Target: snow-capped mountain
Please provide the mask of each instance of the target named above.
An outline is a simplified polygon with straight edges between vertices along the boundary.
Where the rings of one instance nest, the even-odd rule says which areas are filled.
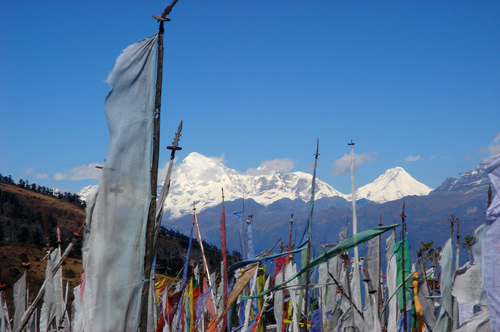
[[[224,188],[224,197],[227,202],[240,198],[253,199],[258,203],[266,206],[286,197],[292,200],[299,199],[307,202],[310,198],[312,175],[302,172],[280,173],[262,168],[257,168],[251,175],[241,174],[236,171],[225,166],[220,160],[206,157],[193,151],[183,161],[173,172],[170,190],[166,204],[172,218],[176,218],[192,211],[193,202],[196,203],[197,210],[218,205],[221,201],[221,188]],[[348,197],[324,182],[317,179],[315,196],[317,199],[337,196],[345,198]]]
[[[432,189],[416,180],[401,167],[396,167],[387,170],[374,181],[356,190],[356,199],[364,198],[378,203],[382,203],[399,199],[403,197],[412,195],[421,196],[428,195],[432,190]],[[352,200],[352,195],[349,195],[349,200]]]
[[[267,206],[281,199],[300,200],[307,203],[310,198],[312,175],[301,172],[281,173],[263,168],[257,168],[250,174],[242,174],[224,165],[222,161],[215,158],[206,157],[193,151],[173,170],[170,190],[166,201],[165,212],[172,218],[178,218],[192,213],[193,203],[195,203],[198,212],[206,208],[219,205],[222,200],[221,188],[224,188],[224,197],[227,202],[242,198],[251,199],[260,204]],[[418,182],[400,167],[388,170],[372,183],[357,189],[357,200],[364,198],[379,203],[394,200],[410,195],[427,195],[432,189]],[[315,200],[336,197],[351,201],[351,195],[345,195],[323,181],[316,179]],[[84,200],[96,186],[87,186],[78,193]],[[158,185],[158,192],[162,186]]]
[[[81,191],[76,194],[79,195],[82,200],[87,201],[87,199],[91,193],[95,190],[96,190],[97,186],[98,185],[91,185],[84,187]]]
[[[448,177],[443,183],[442,185],[435,189],[436,194],[444,192],[462,192],[465,194],[482,195],[487,192],[490,180],[485,170],[485,166],[486,166],[493,161],[498,158],[500,158],[500,155],[497,155],[490,158],[486,159],[481,162],[479,166],[472,170],[462,174],[458,179],[452,177]]]

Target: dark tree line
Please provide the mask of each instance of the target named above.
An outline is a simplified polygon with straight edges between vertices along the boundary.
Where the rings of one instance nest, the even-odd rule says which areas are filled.
[[[84,209],[86,208],[86,202],[82,200],[79,195],[69,192],[59,193],[61,192],[56,192],[52,189],[47,187],[38,185],[35,183],[30,184],[28,180],[19,179],[17,183],[13,180],[11,176],[3,176],[0,172],[0,182],[17,186],[18,187],[45,195],[59,199],[62,199],[74,204]]]

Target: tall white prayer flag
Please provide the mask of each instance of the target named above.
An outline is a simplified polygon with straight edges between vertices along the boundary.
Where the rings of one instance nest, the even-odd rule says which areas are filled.
[[[85,331],[137,331],[140,323],[140,301],[143,283],[149,276],[144,276],[145,238],[148,211],[151,198],[151,158],[153,129],[155,84],[155,68],[158,35],[156,34],[128,47],[118,58],[114,69],[109,75],[107,81],[112,89],[106,98],[105,109],[110,135],[110,143],[95,202],[88,208],[83,253],[83,261],[85,276],[81,306]]]
[[[500,265],[498,262],[500,258],[500,195],[500,158],[498,158],[484,168],[489,176],[496,193],[486,213],[486,221],[484,231],[482,246],[482,273],[484,288],[486,292],[491,326],[496,328],[500,327]]]

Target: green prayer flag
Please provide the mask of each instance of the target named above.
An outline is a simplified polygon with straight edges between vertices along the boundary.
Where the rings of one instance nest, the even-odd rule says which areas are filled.
[[[317,266],[328,261],[334,257],[339,255],[373,238],[399,226],[399,224],[392,224],[394,225],[382,226],[367,230],[356,234],[339,243],[333,248],[310,262],[309,268],[312,269]],[[288,283],[300,275],[306,272],[307,268],[304,267],[289,279],[280,284],[278,284],[259,294],[252,296],[241,296],[244,300],[261,297],[275,290]]]
[[[403,266],[402,256],[404,247],[404,276],[405,280],[410,273],[411,275],[411,264],[408,240],[404,238],[404,246],[403,246],[401,241],[396,242],[394,245],[394,253],[396,258],[397,264],[397,285],[399,285],[403,282],[403,278],[402,274]],[[403,300],[403,286],[398,291],[398,298],[400,312],[404,310],[406,305]],[[406,301],[410,301],[411,278],[406,283],[404,288],[406,289]]]

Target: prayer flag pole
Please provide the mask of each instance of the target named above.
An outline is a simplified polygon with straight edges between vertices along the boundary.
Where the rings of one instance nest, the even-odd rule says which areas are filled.
[[[148,310],[148,305],[150,282],[150,277],[154,255],[155,222],[156,216],[156,199],[159,156],[160,122],[161,99],[163,66],[163,58],[164,50],[163,46],[164,24],[165,21],[171,21],[166,17],[171,11],[178,0],[173,0],[172,4],[165,8],[164,12],[160,15],[153,15],[153,18],[160,21],[158,36],[157,74],[156,77],[156,88],[155,105],[153,125],[153,146],[151,170],[151,199],[148,214],[146,230],[146,244],[144,262],[144,281],[142,287],[140,314],[140,323],[139,330],[143,332],[147,332]]]
[[[305,314],[304,331],[307,332],[308,328],[307,321],[308,323],[308,295],[310,280],[310,258],[312,231],[312,217],[314,200],[315,188],[315,183],[317,162],[319,154],[319,138],[317,141],[317,147],[315,155],[315,159],[313,175],[312,184],[311,196],[311,200],[309,209],[308,226],[309,227],[308,234],[307,258],[306,265],[306,274],[305,297]]]
[[[227,295],[228,288],[228,284],[227,261],[227,256],[226,233],[226,227],[225,210],[224,193],[222,188],[222,214],[220,220],[220,229],[221,247],[223,262],[223,269],[224,273],[223,278],[223,306],[227,306],[228,294]],[[226,331],[227,327],[227,315],[224,315],[222,328],[221,331]]]
[[[403,283],[402,285],[403,291],[403,297],[404,307],[403,311],[404,325],[404,331],[407,332],[407,322],[406,307],[407,303],[406,296],[406,291],[405,270],[405,256],[404,254],[405,250],[405,246],[404,242],[405,238],[405,220],[406,216],[404,212],[405,208],[405,202],[403,202],[403,207],[402,212],[400,216],[402,219],[402,272],[401,270]]]
[[[360,286],[359,257],[358,248],[356,247],[352,250],[354,250],[354,262],[352,280],[353,287],[351,290],[352,292],[351,296],[354,302],[358,307],[362,307],[361,292]],[[355,182],[354,171],[354,157],[353,148],[355,144],[351,138],[351,142],[347,144],[350,146],[350,155],[351,165],[350,169],[351,175],[352,204],[353,222],[353,236],[358,233],[357,228],[356,200]]]

